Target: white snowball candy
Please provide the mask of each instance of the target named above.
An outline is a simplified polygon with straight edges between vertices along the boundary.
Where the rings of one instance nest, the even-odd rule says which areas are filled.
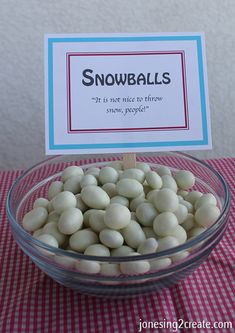
[[[133,212],[135,212],[138,206],[139,205],[144,202],[146,202],[145,196],[143,191],[139,196],[135,198],[130,201],[130,210]]]
[[[194,215],[190,213],[189,213],[184,221],[181,225],[185,230],[186,231],[188,231],[193,228],[195,224]]]
[[[113,263],[102,263],[101,265],[101,269],[100,273],[105,276],[116,276],[121,274],[120,268],[119,264]]]
[[[104,222],[104,219],[105,211],[101,210],[95,210],[90,214],[89,219],[89,225],[92,229],[94,231],[98,233],[104,229],[106,228],[106,226]]]
[[[144,226],[151,226],[153,225],[153,221],[157,215],[157,212],[153,204],[146,202],[144,202],[139,205],[138,206],[136,210],[136,215],[140,223]]]
[[[69,178],[73,176],[85,175],[84,174],[84,172],[82,168],[78,166],[70,166],[66,168],[65,168],[62,173],[61,176],[61,180],[64,182]]]
[[[165,175],[170,175],[171,177],[171,172],[170,168],[169,168],[166,166],[161,166],[157,168],[157,172],[161,177]]]
[[[175,178],[176,182],[179,188],[186,190],[190,189],[195,183],[195,177],[191,171],[185,170],[181,170],[177,172],[176,171]]]
[[[184,199],[189,193],[189,192],[185,190],[180,189],[177,191],[177,195],[179,195]]]
[[[117,248],[111,250],[111,256],[117,257],[118,256],[127,256],[131,253],[134,252],[134,249],[126,245],[122,245],[121,247]]]
[[[135,198],[140,195],[143,191],[143,185],[136,180],[134,179],[122,179],[117,182],[116,188],[119,195],[129,198]]]
[[[160,190],[159,190],[153,198],[153,203],[156,208],[159,212],[173,212],[177,210],[179,205],[179,201],[177,196],[175,192],[170,189],[165,188]]]
[[[207,228],[211,226],[212,224],[216,222],[220,215],[220,211],[218,207],[212,204],[207,204],[199,207],[196,211],[195,216],[195,220],[199,225],[204,227]]]
[[[76,260],[77,259],[73,258],[63,255],[55,255],[54,258],[54,260],[56,263],[64,268],[69,269],[73,269],[75,265]],[[70,250],[66,251],[67,252],[74,252],[73,251],[68,251]]]
[[[145,173],[141,170],[137,168],[132,168],[124,170],[122,174],[120,175],[120,179],[134,179],[141,183],[143,183],[145,179]]]
[[[201,206],[209,204],[217,206],[215,205],[217,205],[217,201],[215,197],[212,193],[205,193],[207,194],[203,194],[200,198],[199,197],[196,201],[194,205],[194,206],[196,210],[200,208]]]
[[[88,210],[84,212],[83,217],[83,222],[84,226],[89,227],[90,225],[90,217],[93,212],[97,212],[99,210],[95,209],[88,209]]]
[[[105,245],[110,248],[118,248],[123,245],[124,240],[122,234],[116,230],[107,229],[107,228],[101,231],[99,235],[100,241]]]
[[[187,238],[187,234],[185,230],[182,226],[178,225],[172,233],[171,236],[175,237],[178,240],[179,244],[182,244],[186,242]]]
[[[100,169],[97,167],[92,167],[88,169],[85,171],[86,176],[88,174],[90,174],[96,177],[97,178],[99,177]]]
[[[156,189],[154,190],[152,190],[149,192],[148,193],[146,196],[146,198],[149,202],[153,203],[153,199],[158,191],[160,190]]]
[[[97,244],[98,242],[98,237],[95,232],[89,229],[83,229],[76,232],[72,235],[71,236],[69,240],[69,244],[71,248],[72,249],[79,252],[83,252],[89,246],[93,244]]]
[[[54,210],[59,214],[60,214],[65,210],[69,208],[76,207],[77,202],[76,198],[74,194],[68,191],[65,191],[58,194],[53,198],[52,203]]]
[[[100,272],[101,267],[99,263],[94,261],[93,261],[86,260],[76,261],[75,266],[76,270],[80,271],[84,273],[91,274],[96,274]]]
[[[149,164],[142,162],[136,162],[136,168],[142,170],[145,174],[151,170],[150,166],[149,165]]]
[[[127,226],[130,222],[131,218],[131,214],[128,208],[122,205],[118,204],[110,204],[107,208],[104,217],[104,222],[106,225],[108,227],[112,229],[118,230],[123,228]]]
[[[49,202],[47,199],[43,198],[38,198],[34,201],[33,208],[41,207],[45,207],[43,208],[47,209]]]
[[[194,211],[194,206],[189,202],[185,200],[181,200],[180,203],[180,204],[185,206],[187,208],[188,212],[189,213],[193,213]]]
[[[81,190],[81,184],[80,184],[83,177],[84,176],[80,175],[78,176],[73,176],[67,179],[64,184],[64,191],[68,191],[74,193],[72,194],[76,194],[80,192]]]
[[[175,180],[172,176],[168,175],[164,175],[161,177],[162,181],[162,188],[166,188],[170,189],[176,193],[177,193],[178,189],[178,188],[177,184]]]
[[[147,239],[148,238],[153,238],[157,239],[158,236],[157,236],[152,227],[143,227],[142,229]]]
[[[57,241],[59,245],[59,246],[63,245],[63,244],[66,240],[66,236],[62,233],[59,231],[57,222],[49,222],[43,228],[43,230],[42,234],[49,234],[53,236]]]
[[[32,236],[35,238],[36,238],[42,234],[43,232],[43,228],[39,228],[41,229],[38,229],[34,231]]]
[[[116,169],[112,167],[108,166],[104,166],[100,171],[99,176],[99,180],[102,185],[106,184],[107,183],[116,183],[118,181],[119,175]]]
[[[123,170],[123,162],[119,160],[115,160],[117,161],[113,161],[108,164],[108,166],[113,168],[117,170]]]
[[[122,196],[117,195],[117,196],[112,197],[110,201],[110,204],[116,203],[124,206],[129,207],[129,200],[126,198]]]
[[[46,244],[53,247],[58,248],[59,246],[58,242],[57,242],[56,238],[49,234],[42,234],[37,237],[37,239]],[[42,249],[40,249],[42,252],[46,254],[46,253],[50,254],[50,252]]]
[[[141,227],[138,222],[131,220],[129,224],[124,228],[121,231],[125,241],[127,245],[133,248],[137,248],[146,238],[144,233]]]
[[[157,252],[163,251],[177,246],[179,245],[179,242],[175,237],[171,236],[168,236],[158,239],[158,247]]]
[[[54,211],[54,209],[51,201],[50,200],[47,206],[47,210],[49,214],[50,213]]]
[[[188,234],[188,238],[193,238],[199,235],[205,231],[207,229],[202,227],[195,227],[197,226],[193,227],[193,228],[189,230]]]
[[[163,183],[161,178],[157,173],[153,171],[150,171],[146,173],[146,180],[149,186],[153,189],[160,189],[162,187]]]
[[[84,187],[81,192],[81,197],[82,199],[88,207],[94,208],[97,209],[105,209],[110,203],[110,199],[107,193],[101,188],[97,186],[91,185]]]
[[[174,213],[176,216],[179,224],[183,223],[187,217],[188,215],[188,211],[187,207],[181,204],[179,204],[178,208]]]
[[[178,225],[178,221],[176,215],[170,212],[163,212],[156,217],[153,222],[153,228],[155,232],[158,236],[167,236],[171,235]]]
[[[80,185],[82,189],[86,187],[87,186],[92,185],[97,186],[98,183],[96,177],[91,174],[90,174],[83,176],[83,177],[80,182]]]
[[[47,219],[48,214],[47,210],[43,207],[37,207],[35,208],[24,215],[22,223],[25,230],[29,231],[30,232],[34,231],[42,227],[45,223]]]
[[[55,181],[51,183],[48,189],[48,199],[51,200],[58,194],[63,191],[63,182],[59,181]]]
[[[68,235],[70,235],[82,228],[83,222],[83,215],[80,209],[76,208],[70,208],[66,210],[61,214],[61,215],[58,222],[58,228],[61,233]]]
[[[138,246],[137,252],[141,254],[147,254],[156,252],[156,251],[158,247],[158,243],[156,239],[154,238],[148,238]]]
[[[101,244],[93,244],[89,246],[88,246],[84,252],[85,255],[98,256],[110,256],[110,250],[105,246]]]
[[[187,251],[182,251],[173,256],[171,256],[171,259],[173,263],[183,260],[188,257],[190,253]]]
[[[76,208],[80,209],[83,213],[88,209],[88,207],[83,201],[81,197],[81,194],[80,193],[75,195],[77,201],[76,206]]]
[[[155,260],[150,261],[150,264],[151,270],[158,270],[163,269],[171,265],[172,262],[170,258],[166,257],[164,258],[162,258]]]
[[[131,262],[132,261],[126,262],[121,262],[120,265],[120,269],[123,274],[131,275],[142,274],[143,274],[149,271],[150,269],[150,265],[148,261],[140,260],[139,261],[135,261]],[[139,253],[133,252],[128,255],[135,256],[140,255]]]
[[[112,183],[107,183],[103,185],[102,188],[108,195],[111,199],[112,198],[118,195],[116,188],[116,184]]]
[[[201,192],[197,191],[190,191],[192,192],[188,192],[188,193],[184,198],[185,200],[190,202],[193,206],[197,200],[203,195]]]
[[[53,211],[49,213],[47,219],[46,223],[53,222],[58,222],[60,215],[54,211]]]

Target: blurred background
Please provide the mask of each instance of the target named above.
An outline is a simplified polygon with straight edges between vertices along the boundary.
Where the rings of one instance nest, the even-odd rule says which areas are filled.
[[[44,121],[44,33],[107,33],[118,32],[123,33],[166,32],[191,32],[204,31],[206,35],[206,46],[209,92],[212,126],[213,151],[188,152],[193,155],[202,158],[235,157],[235,6],[235,0],[104,0],[0,0],[0,149],[0,169],[21,169],[31,166],[45,158]]]

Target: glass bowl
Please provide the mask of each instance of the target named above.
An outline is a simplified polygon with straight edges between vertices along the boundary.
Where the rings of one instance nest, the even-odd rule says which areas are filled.
[[[13,184],[8,194],[7,203],[7,214],[15,241],[20,247],[43,272],[59,283],[81,293],[105,297],[123,298],[153,291],[158,291],[171,286],[184,279],[200,265],[209,255],[221,239],[228,223],[230,203],[230,195],[228,187],[222,176],[210,166],[188,155],[181,153],[161,153],[137,154],[137,161],[147,162],[153,169],[162,164],[168,166],[172,172],[182,169],[191,170],[197,179],[194,188],[203,192],[212,192],[216,197],[221,213],[216,222],[201,234],[176,247],[159,252],[138,256],[106,257],[90,256],[66,251],[62,249],[52,247],[43,243],[22,228],[22,219],[25,213],[31,209],[36,198],[41,197],[46,197],[49,185],[53,181],[59,179],[63,169],[70,165],[78,165],[84,168],[105,166],[108,162],[122,158],[121,154],[109,155],[93,155],[93,158],[73,155],[51,157],[32,167],[22,174]],[[121,275],[112,276],[101,274],[89,274],[79,271],[74,268],[75,261],[88,261],[97,262],[101,264],[128,262],[148,261],[152,268],[146,274],[132,275]],[[168,266],[162,263],[170,261],[161,259],[176,257],[183,251],[189,251],[188,256],[172,263]]]

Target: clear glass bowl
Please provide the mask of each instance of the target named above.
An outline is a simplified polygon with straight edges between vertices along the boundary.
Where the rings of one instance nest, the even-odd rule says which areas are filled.
[[[14,238],[20,247],[42,271],[61,284],[79,292],[104,297],[128,297],[142,293],[154,291],[159,291],[164,288],[169,287],[184,279],[204,261],[221,239],[228,223],[230,203],[230,195],[228,187],[223,177],[210,166],[186,154],[168,152],[170,153],[142,154],[137,155],[137,161],[147,162],[151,167],[155,168],[159,165],[166,165],[173,171],[184,169],[192,171],[196,177],[196,183],[194,188],[204,192],[211,192],[216,196],[221,213],[217,221],[203,233],[181,245],[164,251],[140,256],[110,257],[103,257],[89,256],[70,252],[49,246],[36,239],[23,228],[21,222],[25,213],[32,209],[33,203],[36,198],[46,196],[50,182],[59,179],[62,171],[67,165],[79,165],[86,169],[92,166],[100,167],[105,165],[111,160],[121,159],[121,155],[97,155],[93,158],[86,159],[82,156],[58,156],[47,159],[27,170],[13,184],[8,194],[7,203],[7,212]],[[107,276],[100,274],[86,274],[76,270],[66,261],[68,265],[63,264],[65,258],[70,259],[70,264],[73,260],[89,260],[104,263],[136,262],[140,260],[146,260],[150,263],[157,260],[174,256],[182,251],[189,251],[190,255],[183,259],[173,263],[169,267],[153,269],[144,274],[138,275],[129,275]]]

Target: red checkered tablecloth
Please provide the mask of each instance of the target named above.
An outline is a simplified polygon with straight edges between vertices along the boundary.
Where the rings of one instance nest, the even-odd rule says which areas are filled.
[[[145,333],[150,332],[235,332],[235,326],[234,317],[235,313],[234,294],[234,265],[235,203],[232,198],[230,222],[227,230],[222,240],[206,261],[192,274],[188,278],[171,288],[165,290],[159,294],[155,293],[130,299],[120,300],[112,300],[92,297],[76,293],[58,284],[38,269],[20,249],[13,239],[7,218],[5,206],[7,193],[13,181],[20,175],[20,171],[2,171],[0,175],[0,333],[35,332],[43,332],[47,333],[56,332],[113,333],[122,332],[133,333],[141,331]],[[207,161],[224,176],[229,186],[233,196],[235,196],[235,159],[231,158]],[[198,326],[208,325],[224,327],[233,326],[232,328],[212,328],[176,329],[176,323],[180,324],[184,321],[186,326],[196,322]],[[162,326],[169,328],[156,328]]]

